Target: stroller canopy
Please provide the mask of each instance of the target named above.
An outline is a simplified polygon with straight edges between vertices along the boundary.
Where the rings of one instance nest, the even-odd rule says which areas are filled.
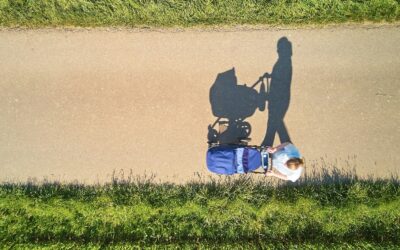
[[[261,153],[256,149],[248,147],[232,146],[225,145],[213,147],[208,149],[207,154],[207,166],[210,171],[217,174],[231,175],[237,173],[245,173],[250,172],[255,170],[261,166]]]
[[[237,78],[235,74],[235,68],[218,74],[215,81],[210,89],[210,101],[213,115],[217,117],[226,118],[234,120],[239,118],[244,119],[253,115],[256,109],[258,108],[260,100],[260,96],[258,92],[254,89],[250,87],[239,85]]]

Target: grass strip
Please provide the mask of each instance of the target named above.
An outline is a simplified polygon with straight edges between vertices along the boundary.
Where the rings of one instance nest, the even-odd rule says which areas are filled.
[[[184,185],[158,184],[147,181],[117,182],[101,186],[90,186],[52,183],[48,184],[4,184],[0,186],[0,243],[5,244],[49,244],[53,243],[68,244],[111,244],[184,244],[194,245],[198,243],[227,245],[238,242],[265,246],[269,244],[299,244],[317,246],[330,244],[339,247],[343,244],[400,244],[400,184],[394,180],[349,180],[342,182],[319,184],[290,184],[273,187],[267,182],[254,181],[248,178],[228,179],[189,183]]]
[[[216,249],[221,250],[244,249],[271,249],[294,250],[302,249],[307,250],[343,250],[348,249],[381,250],[398,250],[399,246],[390,244],[353,243],[355,244],[342,243],[334,244],[311,244],[307,243],[299,244],[266,243],[238,242],[233,244],[215,243],[206,243],[160,244],[134,244],[130,243],[114,244],[89,243],[85,244],[75,243],[63,243],[43,244],[39,243],[25,244],[9,244],[3,245],[4,248],[9,249],[34,250],[38,249],[43,250],[77,249],[89,249],[93,250],[98,249],[113,249],[117,250],[142,249]]]
[[[163,1],[151,0],[46,0],[39,1],[24,0],[0,0],[0,26],[7,27],[44,27],[67,26],[94,27],[102,26],[149,27],[181,27],[217,25],[249,25],[316,24],[371,21],[376,22],[384,21],[389,22],[398,21],[400,17],[400,0],[394,0],[268,0],[167,0]]]

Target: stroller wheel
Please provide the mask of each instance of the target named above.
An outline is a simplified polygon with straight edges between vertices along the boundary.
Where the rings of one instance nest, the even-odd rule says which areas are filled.
[[[214,143],[218,141],[218,135],[219,135],[217,131],[210,126],[212,125],[209,125],[208,128],[208,133],[207,138],[209,143]]]
[[[250,123],[244,121],[239,124],[238,125],[239,130],[240,128],[241,134],[241,138],[248,138],[250,136],[251,132],[251,127]]]

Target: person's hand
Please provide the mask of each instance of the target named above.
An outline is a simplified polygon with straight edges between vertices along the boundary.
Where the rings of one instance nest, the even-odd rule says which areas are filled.
[[[271,75],[269,73],[265,73],[263,76],[263,78],[271,78]]]
[[[276,148],[272,147],[268,147],[267,150],[267,152],[272,154],[276,152],[278,150]]]
[[[269,171],[265,172],[265,176],[268,177],[274,176],[274,174],[272,170],[267,170]]]

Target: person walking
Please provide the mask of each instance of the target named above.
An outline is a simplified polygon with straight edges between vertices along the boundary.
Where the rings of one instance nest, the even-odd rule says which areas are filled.
[[[271,147],[267,148],[268,153],[272,154],[272,170],[266,171],[266,176],[271,177],[276,177],[283,180],[289,180],[293,182],[297,181],[300,177],[304,171],[304,161],[301,155],[296,147],[291,143],[287,142],[275,147]]]

